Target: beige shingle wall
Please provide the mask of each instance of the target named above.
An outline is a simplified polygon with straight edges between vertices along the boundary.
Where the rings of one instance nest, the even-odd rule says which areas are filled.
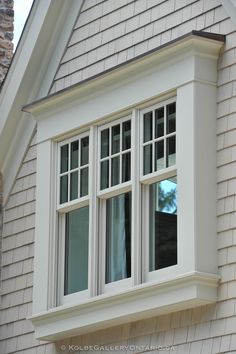
[[[209,31],[227,34],[225,49],[219,60],[217,133],[218,223],[218,247],[219,271],[222,278],[219,288],[217,304],[137,322],[61,342],[46,346],[33,339],[33,328],[25,318],[31,314],[34,230],[35,174],[36,152],[35,137],[31,143],[14,185],[4,213],[2,265],[2,306],[0,334],[0,353],[42,353],[53,354],[62,344],[89,345],[95,344],[142,345],[174,345],[175,349],[172,353],[183,354],[236,353],[236,143],[236,36],[235,27],[218,0],[179,0],[163,1],[153,0],[121,1],[85,0],[81,16],[82,22],[78,21],[70,41],[70,50],[66,51],[53,88],[54,91],[76,82],[97,72],[135,56],[194,29],[205,29]],[[94,59],[96,54],[96,62],[88,66],[88,58]],[[74,62],[83,67],[74,72]],[[63,70],[67,67],[67,75],[71,69],[70,75],[64,77]],[[126,19],[122,22],[120,13],[125,13]],[[95,20],[95,10],[99,9],[97,15],[102,16]],[[135,30],[136,22],[138,16],[139,30]],[[99,35],[103,44],[93,38]],[[167,11],[167,4],[175,12]],[[97,58],[103,54],[104,58],[97,62]],[[134,14],[138,15],[130,19]]]
[[[56,75],[54,83],[51,89],[51,93],[58,91],[126,61],[187,33],[193,30],[202,30],[228,33],[228,28],[222,29],[221,22],[227,18],[226,14],[221,8],[221,0],[215,0],[113,0],[97,0],[89,1],[85,0],[81,13],[76,23],[69,42]]]

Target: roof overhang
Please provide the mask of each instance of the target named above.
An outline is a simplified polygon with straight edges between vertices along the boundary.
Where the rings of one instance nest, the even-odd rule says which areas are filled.
[[[110,69],[87,79],[58,92],[47,96],[39,100],[33,102],[22,107],[23,111],[33,114],[36,120],[42,119],[52,110],[70,102],[78,98],[85,96],[93,91],[100,90],[112,83],[116,80],[126,76],[127,72],[142,72],[143,67],[151,66],[155,61],[155,65],[158,63],[163,64],[173,56],[180,55],[189,51],[196,50],[196,53],[202,52],[202,55],[219,57],[218,56],[219,51],[225,41],[225,36],[218,34],[197,31],[193,31],[185,35],[156,48],[146,53]]]

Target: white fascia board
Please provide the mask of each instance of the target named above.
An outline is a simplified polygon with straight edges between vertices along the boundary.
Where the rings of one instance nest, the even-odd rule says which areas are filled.
[[[156,284],[147,283],[119,293],[102,295],[98,296],[83,303],[71,305],[64,305],[40,314],[35,315],[29,318],[33,323],[35,327],[35,335],[37,339],[53,341],[64,338],[79,335],[122,324],[155,316],[208,304],[216,302],[217,296],[217,288],[219,280],[219,276],[196,272],[194,273],[188,273],[176,278],[167,280]]]
[[[222,4],[225,9],[227,13],[234,23],[235,25],[236,23],[236,0],[222,0]]]
[[[47,94],[61,59],[64,50],[83,0],[74,0],[69,3],[62,0],[36,0],[30,14],[7,76],[1,91],[0,96],[1,117],[0,118],[0,171],[2,172],[4,180],[4,204],[6,201],[11,187],[36,125],[33,118],[30,123],[21,110],[22,105]]]

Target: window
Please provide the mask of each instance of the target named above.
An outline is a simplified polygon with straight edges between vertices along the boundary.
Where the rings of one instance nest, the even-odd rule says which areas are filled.
[[[223,39],[215,34],[194,33],[173,43],[105,74],[82,83],[66,92],[46,98],[29,106],[28,111],[36,116],[38,145],[37,156],[37,175],[35,263],[35,277],[32,320],[35,326],[36,338],[46,340],[55,340],[169,312],[181,310],[215,302],[217,298],[218,275],[217,271],[215,199],[216,194],[215,153],[216,92],[217,58]]]
[[[61,275],[59,293],[60,302],[64,303],[68,301],[72,298],[73,294],[78,293],[80,298],[88,297],[88,276],[89,254],[89,199],[88,195],[89,191],[89,137],[88,132],[75,137],[58,144],[59,149],[58,172],[59,172],[58,185],[58,206],[60,246],[60,273]]]

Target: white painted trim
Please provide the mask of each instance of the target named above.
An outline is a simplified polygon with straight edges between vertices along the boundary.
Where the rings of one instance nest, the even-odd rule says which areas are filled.
[[[81,302],[76,305],[72,305],[62,306],[46,312],[39,313],[29,318],[35,326],[35,334],[37,339],[53,341],[64,338],[83,334],[121,324],[154,316],[195,307],[212,303],[216,301],[217,297],[218,276],[195,272],[183,274],[179,277],[171,278],[157,284],[152,283],[139,285],[118,293],[101,295],[91,299],[86,302]],[[73,318],[70,316],[73,312]]]

